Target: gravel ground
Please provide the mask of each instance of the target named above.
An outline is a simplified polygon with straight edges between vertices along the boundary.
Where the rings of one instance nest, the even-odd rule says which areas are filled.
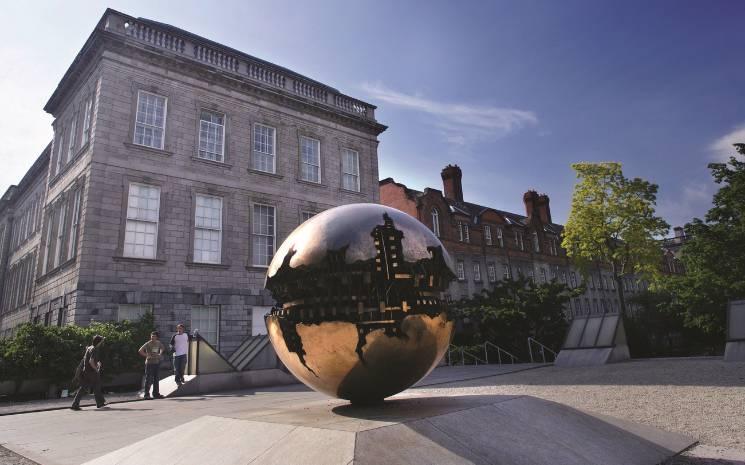
[[[691,436],[699,440],[702,445],[671,461],[670,465],[694,465],[745,464],[745,363],[728,363],[716,358],[682,358],[641,360],[590,368],[565,368],[549,367],[492,377],[417,389],[434,395],[473,394],[493,394],[530,395],[558,402],[578,408],[618,417]]]
[[[25,458],[1,446],[0,447],[0,465],[38,465],[38,463]]]

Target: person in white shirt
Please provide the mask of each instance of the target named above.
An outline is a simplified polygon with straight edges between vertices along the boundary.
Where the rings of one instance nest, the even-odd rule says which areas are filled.
[[[172,336],[170,343],[170,348],[173,353],[173,365],[176,383],[180,385],[184,383],[184,372],[186,364],[189,344],[191,338],[189,334],[184,332],[184,324],[178,324],[176,328],[178,332]]]

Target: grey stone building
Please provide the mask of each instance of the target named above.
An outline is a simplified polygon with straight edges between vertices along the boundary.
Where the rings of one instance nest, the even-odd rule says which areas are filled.
[[[14,227],[27,207],[43,191],[43,208],[37,208],[34,226],[22,249],[2,244],[12,254],[3,253],[3,305],[0,314],[0,335],[26,320],[66,325],[131,318],[152,310],[159,328],[170,329],[178,321],[196,330],[228,356],[249,336],[264,331],[261,317],[273,302],[263,289],[265,269],[277,246],[297,225],[317,212],[342,204],[379,201],[377,136],[387,128],[375,120],[374,107],[301,75],[163,23],[132,17],[107,9],[44,108],[54,116],[55,139],[23,181],[3,196],[1,232]],[[24,250],[32,254],[32,284],[27,301],[5,305],[7,293],[14,292],[11,269],[25,257]]]

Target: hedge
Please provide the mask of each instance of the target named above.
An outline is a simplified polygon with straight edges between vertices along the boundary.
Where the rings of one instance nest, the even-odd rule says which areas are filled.
[[[20,387],[22,382],[29,379],[47,379],[61,387],[71,387],[73,372],[82,357],[86,347],[91,343],[93,336],[98,334],[106,337],[100,352],[104,379],[117,374],[139,370],[143,362],[138,354],[139,347],[149,339],[154,326],[152,314],[147,314],[138,321],[132,322],[128,321],[103,323],[97,322],[85,327],[70,325],[60,327],[54,326],[44,326],[28,323],[20,326],[14,337],[0,339],[0,381],[14,380],[16,392]]]

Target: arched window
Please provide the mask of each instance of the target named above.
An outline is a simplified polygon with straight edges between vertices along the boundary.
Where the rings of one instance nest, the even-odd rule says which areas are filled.
[[[432,219],[432,229],[434,233],[437,237],[440,237],[440,235],[439,212],[437,208],[433,208],[431,213]]]

